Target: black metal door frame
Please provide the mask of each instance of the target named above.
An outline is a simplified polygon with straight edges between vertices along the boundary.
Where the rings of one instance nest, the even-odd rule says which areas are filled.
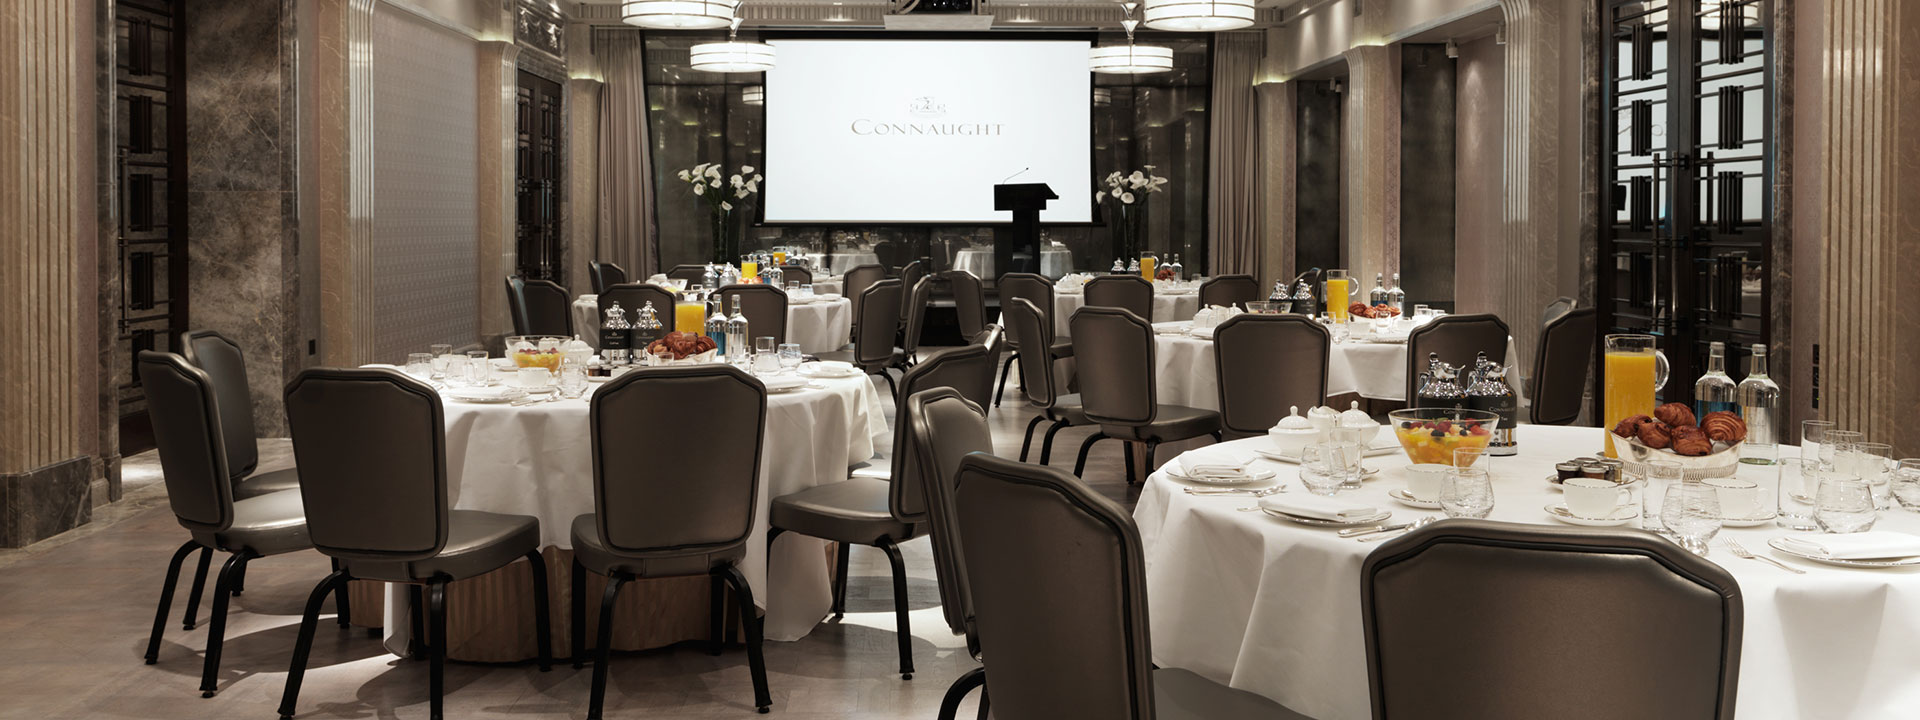
[[[562,92],[560,84],[523,69],[517,71],[516,114],[516,272],[524,277],[550,280],[565,285],[563,252],[558,211],[560,198],[562,125]]]

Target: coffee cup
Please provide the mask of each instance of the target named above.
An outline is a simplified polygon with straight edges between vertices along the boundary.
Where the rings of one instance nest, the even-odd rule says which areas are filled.
[[[1762,514],[1762,489],[1755,483],[1734,478],[1710,478],[1700,481],[1704,484],[1714,488],[1720,506],[1722,517],[1738,520],[1754,518]]]
[[[521,388],[530,391],[547,387],[551,380],[551,372],[543,368],[532,367],[528,368],[520,368],[517,372],[518,383]]]
[[[1433,502],[1438,500],[1442,481],[1453,468],[1445,464],[1423,463],[1408,466],[1407,492],[1415,499],[1424,502]]]
[[[1613,517],[1621,505],[1626,504],[1629,490],[1621,485],[1601,479],[1583,477],[1565,480],[1562,484],[1567,510],[1574,516],[1591,519],[1608,519]]]

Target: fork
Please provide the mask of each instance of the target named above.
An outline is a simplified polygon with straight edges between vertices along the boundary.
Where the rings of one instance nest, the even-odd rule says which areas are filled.
[[[1786,565],[1770,557],[1762,556],[1751,553],[1733,539],[1729,537],[1724,544],[1737,557],[1766,563],[1795,574],[1805,574],[1804,570]]]
[[[1242,489],[1208,489],[1186,488],[1185,492],[1190,495],[1205,496],[1262,497],[1286,491],[1284,485],[1277,485],[1272,487],[1258,490]]]

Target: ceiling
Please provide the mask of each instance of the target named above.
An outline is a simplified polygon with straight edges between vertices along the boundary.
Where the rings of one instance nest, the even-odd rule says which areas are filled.
[[[890,0],[742,0],[747,27],[877,27],[891,6]],[[1005,30],[1116,27],[1122,16],[1120,5],[1112,0],[1046,0],[1034,2],[1010,0],[980,0],[996,18],[994,28]],[[598,25],[619,23],[619,0],[579,0],[571,5],[569,15],[575,21]],[[1278,25],[1283,9],[1310,0],[1255,0],[1259,13],[1258,26]]]

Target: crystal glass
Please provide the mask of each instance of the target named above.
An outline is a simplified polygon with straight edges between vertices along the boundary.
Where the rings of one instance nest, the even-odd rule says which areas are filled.
[[[1717,534],[1722,522],[1717,490],[1702,483],[1679,482],[1666,488],[1660,516],[1668,534],[1682,547],[1697,555],[1705,556],[1708,551],[1707,543]]]
[[[1302,449],[1301,477],[1311,492],[1324,495],[1333,495],[1351,482],[1356,482],[1360,471],[1361,448],[1357,444],[1337,441],[1316,443]]]
[[[1299,477],[1310,493],[1317,495],[1328,496],[1336,495],[1342,488],[1344,479],[1341,475],[1326,473],[1310,469],[1304,468],[1299,473]]]
[[[1450,518],[1486,518],[1495,506],[1495,499],[1490,477],[1484,468],[1453,468],[1442,481],[1439,501],[1445,514]]]
[[[403,371],[407,374],[421,380],[430,380],[433,374],[432,364],[433,356],[429,353],[409,353]]]
[[[1856,442],[1836,454],[1836,471],[1857,477],[1868,484],[1872,490],[1877,509],[1888,509],[1893,506],[1889,480],[1894,468],[1894,463],[1892,447],[1884,443]]]
[[[1828,430],[1825,435],[1820,447],[1819,456],[1822,463],[1829,467],[1835,467],[1838,460],[1839,453],[1851,444],[1864,441],[1864,435],[1860,432],[1840,430]]]
[[[444,377],[447,371],[448,360],[452,353],[452,344],[431,344],[429,349],[431,368],[434,377]]]
[[[1890,479],[1891,492],[1900,507],[1913,511],[1920,511],[1920,458],[1910,458],[1898,461]]]
[[[1453,450],[1452,459],[1454,467],[1461,468],[1473,467],[1482,457],[1487,455],[1486,447],[1461,447]]]
[[[1347,324],[1343,321],[1334,321],[1327,325],[1329,331],[1332,337],[1332,341],[1337,344],[1346,342],[1349,338],[1351,333]]]
[[[1780,527],[1796,531],[1813,531],[1818,529],[1814,516],[1814,498],[1820,465],[1817,460],[1805,458],[1785,458],[1778,462],[1778,481],[1776,492],[1778,516],[1775,523]]]
[[[1831,533],[1855,533],[1869,531],[1878,519],[1871,487],[1863,480],[1839,474],[1830,474],[1820,479],[1816,495],[1815,520],[1823,531]]]
[[[785,343],[778,346],[779,364],[783,369],[792,370],[802,364],[804,355],[799,344],[795,343]]]
[[[1800,458],[1817,461],[1821,458],[1821,447],[1825,440],[1826,433],[1835,429],[1835,422],[1821,420],[1803,420],[1800,448]]]
[[[469,369],[470,363],[464,355],[449,354],[436,357],[435,363],[442,364],[441,371],[442,380],[450,387],[465,387],[471,385],[472,381]]]
[[[471,350],[464,353],[467,359],[469,380],[474,386],[485,386],[494,384],[492,373],[492,367],[486,350]]]
[[[1651,461],[1644,464],[1642,474],[1646,485],[1641,495],[1644,506],[1642,510],[1642,529],[1657,532],[1666,531],[1661,510],[1668,487],[1684,483],[1684,470],[1679,463],[1671,461]]]
[[[581,397],[589,383],[584,365],[573,361],[567,361],[562,364],[558,380],[558,390],[563,397],[571,399]]]
[[[1740,452],[1739,463],[1764,466],[1771,466],[1779,460],[1779,448],[1777,444],[1753,442],[1749,441],[1742,444]]]
[[[785,290],[789,297],[799,297],[801,284],[797,281],[788,281],[786,283]]]

